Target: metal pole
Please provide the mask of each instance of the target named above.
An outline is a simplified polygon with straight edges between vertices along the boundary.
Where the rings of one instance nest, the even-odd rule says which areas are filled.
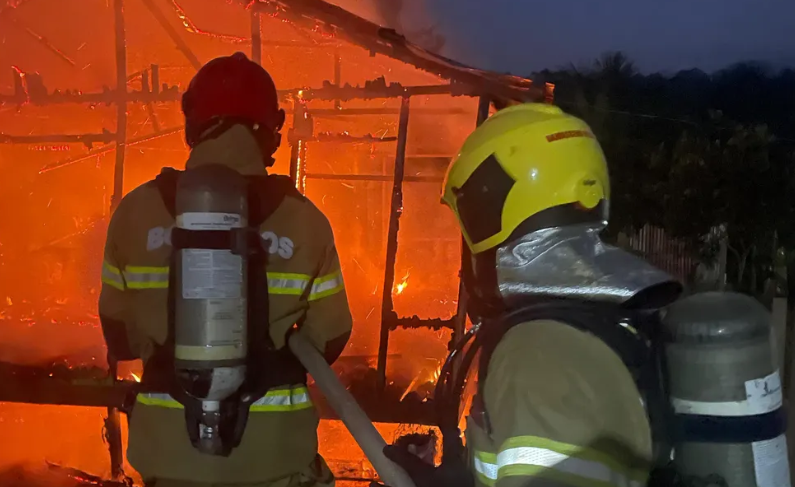
[[[114,175],[114,187],[111,202],[111,211],[115,210],[123,196],[124,158],[125,160],[127,117],[127,62],[124,8],[124,0],[114,0],[114,17],[116,61],[117,126],[116,131],[117,139]],[[119,480],[124,476],[123,467],[123,451],[119,409],[111,407],[107,409],[108,416],[105,422],[105,436],[108,443],[111,467],[111,476],[113,480]],[[117,363],[114,358],[108,355],[109,373],[113,382],[117,381]]]
[[[395,265],[398,245],[399,219],[403,209],[403,184],[410,105],[410,96],[404,96],[401,101],[397,148],[394,169],[394,178],[388,228],[384,283],[382,293],[381,325],[377,368],[378,376],[378,385],[381,391],[386,387],[386,365],[389,337],[389,320],[395,318],[392,290],[395,277]]]
[[[251,30],[252,48],[251,52],[252,60],[258,64],[262,64],[262,48],[261,25],[260,15],[256,9],[251,9]]]

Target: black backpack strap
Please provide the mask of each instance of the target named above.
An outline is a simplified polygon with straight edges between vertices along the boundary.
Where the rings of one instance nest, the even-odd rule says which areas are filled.
[[[645,407],[649,419],[655,450],[655,476],[665,472],[670,461],[672,414],[667,388],[665,359],[662,347],[662,341],[659,337],[658,313],[644,314],[610,304],[569,301],[556,301],[525,307],[502,315],[484,323],[478,334],[482,334],[473,346],[480,346],[477,393],[473,401],[473,410],[480,410],[481,424],[489,434],[491,429],[483,402],[483,390],[491,356],[506,333],[513,327],[530,321],[547,319],[558,321],[598,337],[616,353],[632,374],[638,388],[645,400]],[[632,330],[620,323],[631,325]]]
[[[163,345],[154,344],[155,350],[151,358],[147,361],[143,374],[141,387],[147,391],[154,392],[168,393],[176,398],[179,392],[175,386],[174,373],[174,306],[173,294],[175,287],[173,280],[173,273],[170,273],[169,278],[167,314],[168,332],[166,340]],[[162,169],[160,174],[153,180],[148,183],[156,187],[167,210],[171,216],[175,219],[175,204],[177,183],[182,171],[167,167]],[[169,264],[172,269],[174,264],[173,255]]]
[[[483,390],[490,360],[494,351],[506,333],[513,327],[523,323],[539,320],[552,320],[559,321],[582,331],[590,333],[599,338],[617,354],[632,373],[639,386],[648,387],[647,381],[653,375],[649,370],[653,363],[644,333],[634,333],[625,327],[618,324],[625,320],[633,322],[632,314],[615,305],[562,300],[548,303],[538,304],[515,310],[485,322],[479,334],[483,334],[480,344],[481,348],[478,364],[478,388],[476,400],[483,411],[484,426],[487,432],[492,431],[482,403]]]
[[[172,217],[172,218],[176,218],[176,193],[177,183],[180,176],[183,172],[169,167],[161,169],[161,172],[153,181],[159,192],[162,200],[167,210]]]

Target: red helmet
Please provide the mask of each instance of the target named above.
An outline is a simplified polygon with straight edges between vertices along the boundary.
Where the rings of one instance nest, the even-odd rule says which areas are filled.
[[[191,81],[182,98],[182,110],[185,116],[185,132],[188,145],[193,147],[203,140],[216,137],[232,125],[247,124],[256,135],[277,135],[284,122],[285,114],[279,107],[277,90],[271,76],[258,64],[248,59],[244,53],[238,52],[230,56],[219,57],[210,61],[201,68]]]

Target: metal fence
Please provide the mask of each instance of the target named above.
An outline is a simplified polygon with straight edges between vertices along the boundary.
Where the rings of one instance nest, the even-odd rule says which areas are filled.
[[[630,249],[657,267],[678,278],[683,282],[688,282],[692,281],[696,268],[699,262],[686,248],[682,242],[668,236],[663,229],[647,225],[635,234],[629,237],[628,242]]]

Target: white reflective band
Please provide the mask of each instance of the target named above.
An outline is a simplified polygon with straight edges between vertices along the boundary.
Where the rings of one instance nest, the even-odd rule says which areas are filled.
[[[671,403],[675,412],[680,414],[699,415],[727,417],[737,417],[750,416],[767,413],[767,410],[756,408],[752,404],[747,401],[708,402],[691,400],[671,397]]]
[[[292,411],[310,408],[312,404],[308,391],[305,387],[301,387],[293,389],[270,391],[264,396],[252,404],[250,411]]]
[[[568,455],[544,448],[532,447],[514,447],[502,451],[497,456],[498,477],[502,478],[508,475],[523,475],[521,467],[538,467],[547,468],[562,473],[580,477],[584,479],[618,487],[643,487],[643,482],[632,480],[622,473],[616,471],[601,462],[579,458]],[[510,472],[510,467],[520,466],[515,472]]]
[[[271,390],[264,396],[253,403],[249,409],[253,412],[264,412],[293,411],[311,408],[312,402],[306,387],[301,386],[296,388]],[[158,393],[140,393],[137,398],[138,402],[147,405],[178,409],[184,408],[182,405],[168,394]]]
[[[125,290],[125,284],[121,272],[118,268],[111,265],[104,261],[103,264],[101,278],[102,283],[108,284],[110,286],[120,290]]]
[[[498,480],[498,465],[494,463],[489,463],[483,460],[476,455],[473,459],[474,469],[475,467],[476,472],[483,476],[487,480],[492,482]]]
[[[318,277],[314,282],[311,289],[309,297],[310,301],[319,299],[336,294],[344,289],[344,285],[341,271],[336,272],[325,276]]]
[[[783,402],[781,379],[777,370],[764,377],[744,381],[745,399],[738,401],[719,401],[713,402],[671,397],[671,403],[675,412],[682,414],[733,417],[751,416],[765,414],[779,409]]]
[[[302,295],[308,287],[311,280],[311,276],[303,274],[289,273],[281,273],[267,272],[268,288],[269,294],[294,295]]]
[[[132,266],[127,266],[124,270],[123,275],[129,289],[164,289],[168,288],[169,280],[169,267],[154,267]]]

